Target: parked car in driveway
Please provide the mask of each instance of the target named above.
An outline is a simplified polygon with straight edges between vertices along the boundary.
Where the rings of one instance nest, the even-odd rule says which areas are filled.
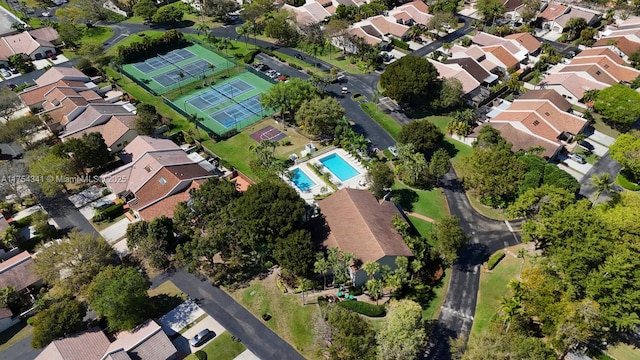
[[[208,341],[216,336],[215,332],[212,331],[208,329],[204,329],[197,334],[192,338],[189,340],[189,344],[194,347],[198,347],[202,345]]]
[[[568,158],[580,164],[585,164],[586,162],[586,160],[581,156],[577,154],[573,153],[568,153]]]
[[[6,78],[11,76],[11,74],[8,70],[4,68],[0,68],[0,74],[4,77]]]
[[[398,153],[395,147],[396,146],[389,146],[388,149],[391,154],[395,157],[399,156],[398,155]]]
[[[103,210],[114,204],[115,203],[111,200],[103,199],[104,200],[99,200],[94,206],[95,209],[98,210]]]

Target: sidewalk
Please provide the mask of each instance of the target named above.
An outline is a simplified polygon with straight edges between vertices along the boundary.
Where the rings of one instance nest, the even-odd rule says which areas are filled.
[[[435,223],[436,221],[433,219],[428,217],[421,214],[416,213],[412,212],[405,211],[405,213],[406,215],[415,217],[420,219],[431,223]]]
[[[20,211],[17,213],[12,217],[14,221],[22,219],[31,215],[39,211],[46,212],[40,205],[36,205],[31,207],[24,210]]]

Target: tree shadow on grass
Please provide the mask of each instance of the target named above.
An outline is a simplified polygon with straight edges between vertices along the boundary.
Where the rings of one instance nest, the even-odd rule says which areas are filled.
[[[440,143],[440,147],[446,150],[450,157],[453,158],[460,152],[450,140],[449,142],[446,138]],[[454,141],[456,140],[451,140]]]
[[[413,204],[419,199],[418,195],[416,191],[411,189],[399,189],[397,190],[393,190],[392,196],[399,205],[406,211],[413,211]]]
[[[159,318],[184,302],[184,300],[181,296],[163,294],[159,294],[150,298],[151,302],[151,305],[149,309],[149,317],[154,318]]]

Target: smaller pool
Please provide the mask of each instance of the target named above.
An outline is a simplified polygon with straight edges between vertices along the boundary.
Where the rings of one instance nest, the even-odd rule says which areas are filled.
[[[334,153],[319,160],[324,166],[342,182],[346,181],[360,174],[356,169],[352,167],[349,163],[336,153]]]
[[[305,172],[298,168],[291,171],[293,175],[291,178],[292,182],[296,185],[296,187],[302,191],[306,191],[313,187],[317,185],[313,180],[311,180]]]

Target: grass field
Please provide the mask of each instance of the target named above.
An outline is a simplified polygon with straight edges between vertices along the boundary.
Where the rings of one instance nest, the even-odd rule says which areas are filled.
[[[640,349],[629,344],[620,343],[606,349],[606,354],[618,360],[640,360]]]
[[[221,334],[217,335],[216,338],[209,343],[200,350],[205,352],[207,355],[207,359],[212,360],[232,360],[245,350],[247,349],[242,343],[233,341],[232,336],[227,330]],[[183,360],[197,360],[196,354],[191,354]]]
[[[171,280],[167,280],[154,289],[149,289],[148,292],[149,296],[151,297],[163,294],[171,296],[175,296],[183,298],[186,301],[187,297]]]
[[[107,55],[117,55],[117,48],[120,46],[126,46],[136,42],[141,42],[145,37],[153,39],[157,38],[164,34],[164,31],[152,30],[148,30],[146,31],[140,32],[135,35],[126,36],[122,40],[118,41],[116,45],[109,48],[106,52]]]
[[[440,309],[445,299],[446,294],[448,289],[449,281],[451,274],[451,268],[447,268],[445,271],[445,274],[441,282],[433,289],[434,293],[434,297],[426,308],[423,308],[423,320],[435,320],[439,317]]]
[[[372,102],[361,103],[360,106],[363,110],[395,139],[397,140],[399,132],[402,128],[402,125],[398,124],[395,120],[388,115],[378,109],[376,105]]]
[[[504,209],[499,209],[490,207],[485,205],[481,203],[478,195],[473,191],[466,191],[467,198],[468,198],[471,205],[475,211],[488,218],[501,221],[510,219],[507,215]]]
[[[489,272],[482,271],[474,321],[470,336],[476,336],[489,326],[496,315],[499,308],[501,298],[509,293],[508,284],[511,279],[519,278],[523,260],[507,254],[495,268]],[[525,245],[518,245],[508,249],[513,253],[517,255],[519,249]],[[526,264],[530,263],[528,257]]]
[[[175,89],[180,88],[190,83],[200,80],[206,76],[222,72],[228,68],[235,66],[235,63],[197,44],[183,48],[193,53],[194,56],[157,68],[153,69],[148,73],[140,71],[134,64],[126,64],[122,66],[123,70],[128,76],[133,77],[147,86],[157,94],[163,94]],[[184,68],[201,59],[206,59],[213,67],[201,72],[191,74],[183,71],[183,78],[169,85],[161,83],[155,80],[155,77],[169,72],[173,72]]]
[[[266,321],[266,325],[274,331],[282,338],[291,344],[307,358],[314,359],[318,357],[313,350],[313,314],[319,310],[316,304],[301,305],[301,297],[292,295],[285,295],[276,287],[274,275],[262,280],[253,280],[249,287],[230,293],[233,298],[244,306],[258,318],[262,320],[262,314],[268,313],[272,316],[270,320]]]
[[[424,190],[414,189],[409,187],[400,181],[397,180],[392,187],[394,196],[405,211],[411,211],[431,218],[436,220],[440,219],[448,214],[445,198],[440,188],[436,188],[432,190]]]

